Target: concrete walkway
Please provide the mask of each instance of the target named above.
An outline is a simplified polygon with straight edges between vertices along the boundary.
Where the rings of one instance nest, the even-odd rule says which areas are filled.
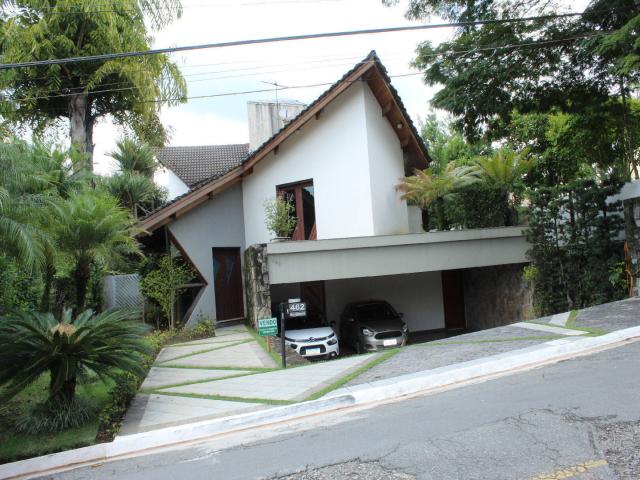
[[[362,355],[281,370],[274,360],[262,347],[244,325],[217,329],[215,337],[168,346],[161,351],[126,414],[119,436],[123,436],[146,431],[267,408],[274,404],[283,404],[304,400],[376,359],[376,355]]]

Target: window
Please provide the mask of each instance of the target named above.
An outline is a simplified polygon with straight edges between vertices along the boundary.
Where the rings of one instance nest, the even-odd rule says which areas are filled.
[[[296,226],[292,236],[292,240],[313,240],[317,239],[315,212],[314,188],[313,181],[307,181],[279,186],[277,188],[277,195],[293,205],[293,209],[296,220]]]

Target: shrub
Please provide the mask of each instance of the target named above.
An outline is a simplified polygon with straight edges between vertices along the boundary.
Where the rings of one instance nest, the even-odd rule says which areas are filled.
[[[273,233],[277,237],[286,238],[291,236],[295,228],[297,223],[293,204],[280,197],[276,197],[265,202],[264,206],[265,210],[265,223],[269,231]]]

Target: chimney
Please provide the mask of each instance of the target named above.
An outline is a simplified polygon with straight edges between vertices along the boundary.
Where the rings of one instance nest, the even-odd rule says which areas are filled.
[[[300,113],[307,105],[296,101],[286,101],[272,102],[247,102],[249,133],[249,147],[252,152],[256,149],[276,133]]]

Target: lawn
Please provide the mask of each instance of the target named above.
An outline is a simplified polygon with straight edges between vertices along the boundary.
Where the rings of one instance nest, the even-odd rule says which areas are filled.
[[[78,387],[78,396],[92,399],[96,409],[96,417],[82,427],[70,429],[56,434],[42,434],[38,435],[18,434],[13,430],[14,420],[24,414],[32,404],[43,401],[46,397],[49,379],[47,375],[43,375],[40,379],[18,395],[0,407],[0,463],[5,463],[31,457],[94,444],[99,424],[98,416],[103,407],[107,404],[110,398],[108,392],[112,384],[106,385],[98,380]]]

